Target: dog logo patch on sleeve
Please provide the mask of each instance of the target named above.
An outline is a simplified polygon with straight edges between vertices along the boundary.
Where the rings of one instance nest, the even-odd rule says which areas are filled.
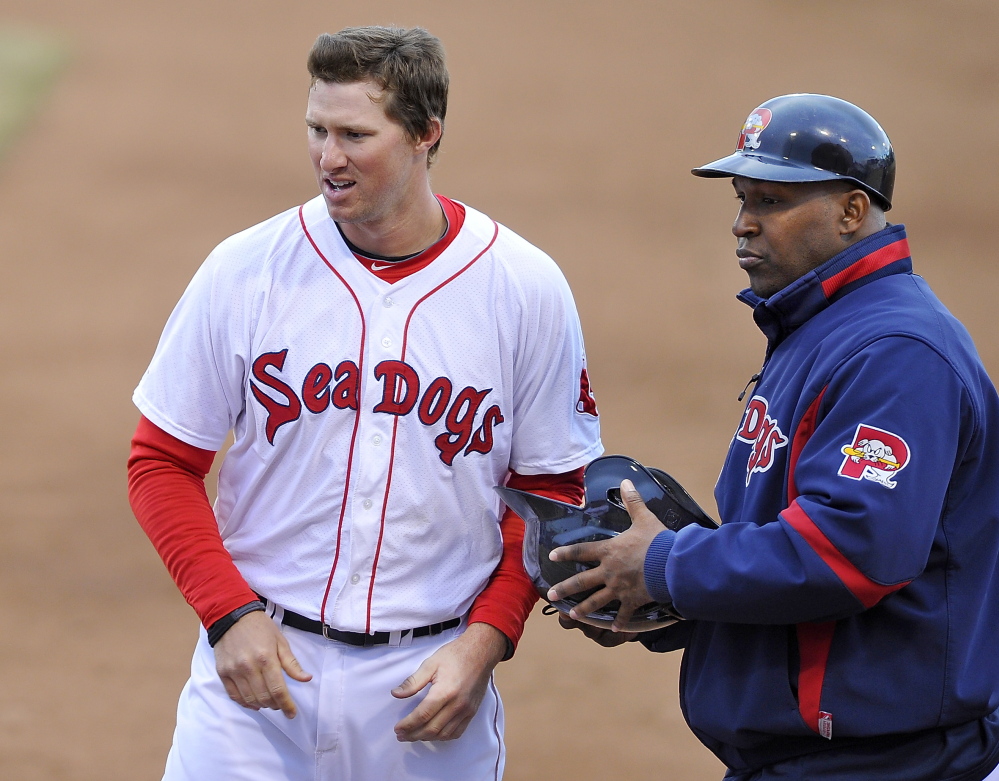
[[[845,458],[838,471],[839,475],[856,480],[868,479],[891,489],[898,485],[892,478],[904,468],[910,459],[910,451],[906,442],[900,437],[890,432],[868,425],[860,424],[857,428],[852,443],[842,448]]]

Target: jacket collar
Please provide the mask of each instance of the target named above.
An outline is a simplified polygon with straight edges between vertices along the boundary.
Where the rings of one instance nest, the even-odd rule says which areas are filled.
[[[738,294],[738,299],[754,308],[754,320],[767,337],[771,349],[806,321],[850,292],[877,279],[894,274],[911,273],[912,265],[904,224],[889,226],[851,246],[767,299],[760,298],[747,288]]]

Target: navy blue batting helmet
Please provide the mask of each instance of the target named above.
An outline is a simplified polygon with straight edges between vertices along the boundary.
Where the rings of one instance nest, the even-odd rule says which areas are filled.
[[[895,177],[895,157],[889,138],[879,124],[867,113],[853,104],[831,96],[814,94],[790,94],[768,100],[751,112],[742,128],[735,153],[692,170],[693,174],[704,177],[722,177],[739,176],[766,181],[787,182],[809,182],[835,180],[851,181],[865,190],[877,204],[886,210],[890,209]]]
[[[549,555],[555,548],[582,542],[598,541],[614,537],[631,527],[631,518],[620,495],[620,485],[625,478],[631,481],[651,512],[668,528],[675,531],[693,522],[711,529],[717,527],[675,479],[661,470],[647,467],[626,456],[612,455],[598,458],[589,464],[584,471],[586,505],[579,507],[556,500],[503,486],[495,488],[506,504],[524,520],[523,564],[540,596],[547,600],[547,592],[553,585],[595,566],[591,563],[550,561]],[[671,605],[652,602],[638,608],[623,630],[631,632],[644,632],[674,623],[681,618]],[[583,623],[602,628],[611,627],[621,603],[615,600],[602,608],[579,619]],[[591,589],[551,603],[557,611],[566,614],[597,590]]]

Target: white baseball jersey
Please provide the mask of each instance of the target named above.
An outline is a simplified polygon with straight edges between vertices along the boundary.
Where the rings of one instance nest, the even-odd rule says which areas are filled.
[[[224,544],[250,587],[284,607],[347,631],[374,632],[421,626],[465,614],[501,557],[500,500],[492,489],[512,470],[527,475],[575,470],[602,453],[595,410],[579,401],[586,360],[578,318],[569,288],[553,260],[514,233],[469,207],[460,232],[442,254],[426,267],[393,284],[380,280],[353,257],[329,216],[321,196],[223,241],[198,271],[168,321],[152,361],[133,397],[140,411],[160,428],[194,447],[218,451],[231,429],[236,437],[222,465],[215,511]]]

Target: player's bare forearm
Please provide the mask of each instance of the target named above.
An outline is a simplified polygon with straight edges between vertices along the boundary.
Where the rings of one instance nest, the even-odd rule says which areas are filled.
[[[429,684],[431,688],[420,704],[394,727],[397,739],[404,742],[434,740],[452,740],[460,737],[476,713],[486,691],[493,669],[503,659],[507,646],[506,636],[493,626],[481,622],[471,624],[461,636],[443,646],[423,663],[417,671],[391,693],[399,699],[413,696]]]
[[[287,718],[295,718],[297,709],[285,682],[284,673],[299,681],[305,682],[311,679],[311,675],[302,669],[281,631],[266,613],[257,611],[243,615],[222,637],[214,647],[217,671],[231,700],[251,710],[268,708],[282,711]]]

